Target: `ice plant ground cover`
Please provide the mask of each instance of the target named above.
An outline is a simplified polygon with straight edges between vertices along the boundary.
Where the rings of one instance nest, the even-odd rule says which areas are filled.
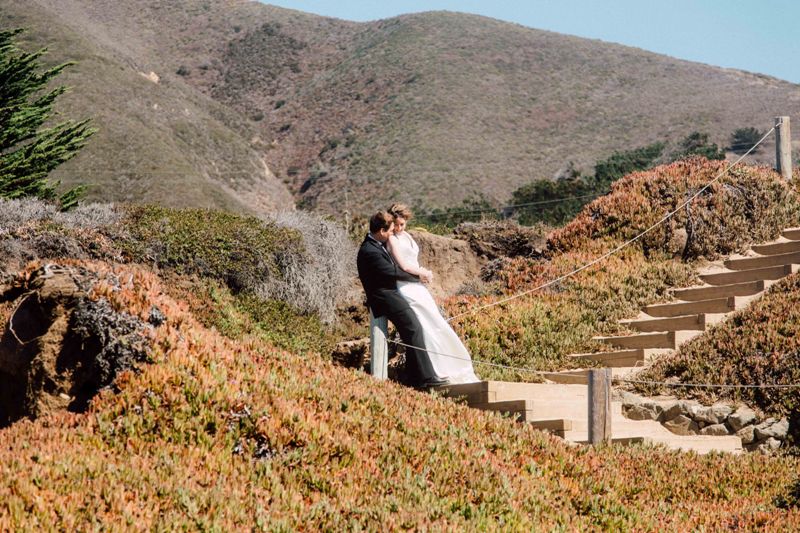
[[[333,365],[314,355],[299,356],[273,347],[254,337],[233,341],[199,324],[184,304],[169,297],[157,276],[137,266],[115,267],[115,275],[130,282],[119,287],[99,284],[92,297],[107,299],[113,308],[144,319],[155,304],[168,319],[151,333],[151,362],[117,379],[116,390],[103,391],[84,414],[64,412],[0,429],[0,525],[3,529],[104,527],[113,530],[150,528],[308,530],[367,527],[513,529],[543,528],[636,530],[800,527],[800,511],[792,498],[798,465],[797,458],[683,454],[646,447],[576,448],[508,419],[473,410],[444,399],[374,380],[364,374]],[[104,276],[112,268],[101,262],[74,263]]]

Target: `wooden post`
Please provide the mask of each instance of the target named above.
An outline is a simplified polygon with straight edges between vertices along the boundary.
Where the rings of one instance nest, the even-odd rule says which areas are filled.
[[[589,444],[611,443],[611,368],[590,369],[588,379],[588,434]]]
[[[784,179],[788,180],[792,180],[792,149],[790,125],[790,116],[775,117],[776,139],[776,170],[781,174]]]
[[[372,376],[383,381],[388,378],[388,345],[387,341],[388,333],[388,322],[385,316],[374,318],[370,310],[370,366]]]

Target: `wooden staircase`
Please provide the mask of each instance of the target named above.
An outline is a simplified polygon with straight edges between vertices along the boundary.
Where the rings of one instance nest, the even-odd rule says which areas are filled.
[[[721,265],[709,268],[699,276],[704,285],[673,290],[674,302],[646,306],[637,319],[621,321],[628,328],[638,332],[634,335],[595,338],[610,347],[608,351],[571,355],[577,360],[594,361],[611,368],[613,377],[622,377],[641,370],[654,357],[676,350],[683,343],[703,333],[709,326],[719,323],[732,313],[747,306],[780,279],[800,270],[800,228],[791,228],[784,231],[779,239],[770,243],[752,246],[748,255],[728,258]],[[525,422],[554,433],[572,442],[587,441],[588,399],[588,369],[546,373],[547,384],[512,383],[489,381],[440,388],[445,395],[463,397],[469,405],[477,408],[512,413]],[[705,453],[713,450],[736,452],[742,451],[740,438],[735,436],[681,436],[671,433],[656,421],[633,421],[622,416],[621,402],[612,402],[612,441],[621,442],[646,441],[665,444],[669,447]]]

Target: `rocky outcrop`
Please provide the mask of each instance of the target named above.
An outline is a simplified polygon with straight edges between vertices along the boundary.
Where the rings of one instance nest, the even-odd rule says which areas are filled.
[[[0,427],[24,417],[34,418],[56,409],[84,410],[97,391],[112,384],[117,374],[146,359],[148,346],[147,329],[160,325],[167,319],[156,307],[151,310],[149,324],[137,317],[116,311],[107,300],[94,294],[94,286],[101,282],[112,290],[118,289],[121,282],[113,276],[101,279],[95,274],[80,268],[67,268],[49,264],[17,280],[0,295],[0,299],[12,302],[12,309],[0,342]]]
[[[456,294],[464,285],[478,281],[484,261],[479,258],[466,241],[444,237],[423,231],[410,231],[411,234],[420,247],[419,264],[434,272],[434,280],[429,286],[429,290],[437,300]]]
[[[694,434],[719,436],[724,435],[736,435],[740,437],[745,450],[769,453],[785,446],[789,433],[789,421],[785,418],[779,420],[774,418],[759,419],[755,411],[744,405],[735,407],[719,403],[709,406],[705,406],[693,400],[680,400],[672,398],[649,399],[627,392],[622,392],[623,412],[627,418],[638,420],[655,420],[674,433],[680,435],[690,435]]]

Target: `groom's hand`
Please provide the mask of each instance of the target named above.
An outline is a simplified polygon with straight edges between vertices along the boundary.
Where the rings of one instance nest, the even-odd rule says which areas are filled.
[[[425,270],[420,274],[420,278],[422,282],[426,284],[431,283],[433,278],[433,274],[430,270]]]

